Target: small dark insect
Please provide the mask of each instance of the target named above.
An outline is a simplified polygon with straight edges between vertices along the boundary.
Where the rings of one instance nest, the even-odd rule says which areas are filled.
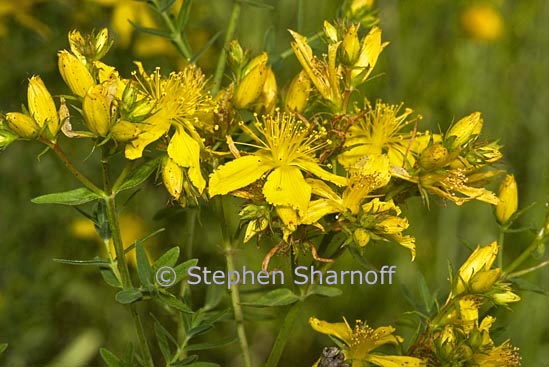
[[[318,367],[349,367],[349,365],[344,362],[344,354],[336,347],[325,347],[322,352],[322,353]]]

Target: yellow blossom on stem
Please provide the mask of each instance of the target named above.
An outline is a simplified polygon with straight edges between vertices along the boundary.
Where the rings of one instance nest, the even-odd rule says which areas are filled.
[[[345,319],[343,323],[331,323],[311,317],[308,322],[314,330],[320,333],[335,337],[340,340],[345,344],[344,349],[345,361],[352,361],[352,367],[366,367],[372,364],[376,366],[387,367],[407,366],[412,367],[423,367],[427,366],[425,361],[421,359],[413,357],[392,355],[388,355],[373,353],[374,350],[384,345],[389,344],[397,345],[403,341],[401,337],[394,335],[395,329],[391,326],[380,327],[373,329],[361,321],[357,321],[353,330]]]
[[[95,81],[89,71],[87,67],[83,64],[79,58],[66,50],[63,50],[58,53],[58,65],[61,76],[67,85],[74,94],[82,98],[84,97],[90,87],[94,85]]]
[[[249,155],[240,157],[217,168],[210,176],[209,189],[210,196],[223,195],[244,187],[267,175],[263,190],[264,198],[271,204],[277,206],[285,206],[298,210],[301,215],[305,215],[311,194],[311,187],[306,181],[301,171],[308,172],[327,181],[342,186],[346,184],[347,179],[324,170],[319,164],[315,156],[315,152],[325,146],[326,142],[321,141],[325,135],[323,131],[317,132],[310,132],[301,121],[296,120],[295,116],[282,113],[278,113],[274,116],[264,116],[262,122],[257,121],[255,125],[259,133],[257,134],[249,128],[242,124],[243,129],[257,144],[257,151]]]

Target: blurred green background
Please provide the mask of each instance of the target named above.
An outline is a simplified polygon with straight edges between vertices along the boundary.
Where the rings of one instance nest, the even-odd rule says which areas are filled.
[[[374,71],[375,76],[362,91],[367,98],[406,104],[424,117],[419,128],[444,131],[450,123],[471,112],[482,111],[485,122],[484,138],[498,139],[504,146],[504,168],[515,174],[519,187],[521,207],[533,202],[537,203],[521,220],[519,225],[540,227],[549,193],[549,32],[549,1],[451,1],[441,0],[407,1],[385,0],[377,3],[384,40],[390,41]],[[95,351],[102,345],[121,352],[134,340],[132,325],[123,307],[114,302],[114,290],[105,285],[96,270],[53,263],[52,258],[85,259],[101,253],[101,246],[78,224],[82,216],[71,208],[33,205],[30,199],[41,194],[75,188],[77,184],[49,152],[37,159],[42,147],[35,143],[16,143],[0,154],[0,343],[9,343],[9,348],[0,358],[0,367],[55,366],[64,353],[79,351],[74,366],[102,366]],[[411,225],[408,232],[417,236],[417,261],[410,263],[408,253],[395,245],[374,245],[365,252],[369,261],[375,264],[398,264],[397,283],[391,286],[345,287],[343,296],[325,300],[311,299],[301,313],[280,366],[309,366],[331,340],[313,332],[306,321],[311,315],[334,322],[345,316],[348,320],[365,319],[373,326],[396,324],[399,335],[411,335],[410,318],[402,315],[414,308],[403,294],[403,287],[419,299],[417,278],[423,274],[432,290],[439,289],[441,298],[448,291],[447,263],[460,264],[469,253],[464,243],[487,244],[498,237],[491,207],[472,202],[461,207],[438,201],[428,211],[419,200],[410,200],[407,210]],[[112,7],[103,5],[109,1],[60,0],[34,1],[0,0],[0,112],[17,111],[26,100],[26,78],[39,73],[53,94],[67,92],[56,70],[56,51],[68,47],[65,34],[74,27],[84,31],[111,26]],[[223,269],[215,218],[205,209],[200,214],[201,222],[191,252],[185,223],[193,211],[179,211],[155,220],[154,215],[166,206],[169,197],[160,186],[151,181],[123,212],[129,218],[126,231],[141,233],[163,227],[167,230],[150,245],[152,257],[177,244],[209,266]],[[244,5],[237,33],[243,45],[257,52],[267,49],[274,55],[289,48],[288,27],[310,36],[319,30],[324,19],[334,19],[339,0],[270,0],[271,10]],[[501,342],[508,336],[521,350],[524,366],[549,366],[549,302],[545,295],[521,291],[522,302],[497,311],[498,326],[506,326],[497,342]],[[128,76],[134,59],[141,59],[149,69],[160,64],[166,71],[179,65],[175,51],[135,33],[126,48],[117,46],[115,33],[115,47],[104,61],[117,66],[123,75]],[[189,36],[196,52],[214,33],[225,29],[233,1],[213,0],[193,3]],[[256,365],[264,361],[270,350],[282,312],[263,313],[246,309],[255,322],[247,324]],[[487,4],[496,10],[503,27],[500,35],[490,40],[481,40],[463,25],[465,11],[473,4]],[[99,178],[92,163],[96,155],[88,156],[92,147],[84,143],[73,146],[68,153],[92,177]],[[203,354],[203,358],[229,366],[238,366],[234,345]],[[257,269],[268,248],[249,245],[239,252],[239,261]],[[505,259],[515,257],[529,242],[533,234],[526,232],[507,237]],[[282,89],[298,69],[294,56],[274,65]],[[549,271],[543,269],[524,278],[547,291]],[[221,40],[198,63],[211,75]],[[212,338],[230,334],[227,323],[207,335]],[[341,268],[358,267],[354,260],[346,256],[336,266]]]

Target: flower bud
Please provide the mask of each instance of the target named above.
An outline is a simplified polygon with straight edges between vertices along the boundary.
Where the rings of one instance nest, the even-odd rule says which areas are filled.
[[[45,125],[53,137],[56,135],[59,129],[59,120],[55,104],[51,95],[39,76],[33,76],[29,81],[27,93],[29,110],[31,115],[41,129]]]
[[[438,143],[432,145],[428,147],[421,153],[420,157],[419,162],[422,167],[427,170],[431,170],[443,167],[446,163],[448,155],[448,151],[442,144]]]
[[[262,93],[264,84],[267,78],[268,70],[267,61],[268,55],[264,53],[251,60],[245,70],[244,76],[236,88],[233,98],[233,103],[236,108],[243,109],[248,107],[259,99]]]
[[[517,302],[521,300],[520,296],[519,296],[514,293],[510,291],[506,291],[501,293],[497,293],[491,296],[492,301],[496,304],[499,305],[507,305],[508,303]]]
[[[24,114],[17,112],[11,112],[7,113],[5,118],[9,129],[22,138],[31,139],[37,137],[40,131],[40,128],[36,122],[30,117]]]
[[[466,289],[469,284],[470,287],[470,280],[478,273],[488,271],[494,262],[498,252],[498,247],[497,242],[494,241],[489,245],[482,247],[478,246],[464,263],[463,263],[458,272],[457,281],[454,291],[454,295],[460,294]]]
[[[324,33],[328,38],[330,42],[331,43],[337,43],[338,41],[338,34],[337,30],[332,24],[327,21],[324,21],[323,27],[324,29]]]
[[[71,51],[85,66],[87,62],[85,55],[89,54],[89,50],[86,50],[86,40],[84,36],[77,30],[73,30],[68,33],[68,39]]]
[[[90,131],[96,135],[104,137],[108,134],[110,128],[111,116],[110,109],[111,111],[111,104],[112,98],[110,98],[106,95],[102,85],[96,85],[90,89],[83,99],[82,106],[83,113],[86,124]]]
[[[164,185],[171,196],[176,200],[178,200],[181,194],[183,188],[183,184],[184,176],[183,170],[180,166],[175,163],[175,161],[168,157],[165,157],[163,161],[162,168],[162,176]]]
[[[361,48],[360,42],[358,38],[358,26],[352,24],[347,31],[343,39],[342,44],[342,59],[345,64],[350,65],[354,65],[360,54]]]
[[[265,109],[266,113],[271,114],[274,112],[276,103],[277,95],[277,85],[275,76],[271,68],[267,66],[267,76],[264,84],[262,93],[261,98],[261,104]]]
[[[501,273],[501,269],[497,268],[486,271],[483,271],[476,274],[471,280],[470,284],[470,288],[473,293],[484,293],[489,291],[500,277]]]
[[[94,60],[98,60],[104,57],[108,52],[112,45],[112,41],[109,41],[109,35],[108,30],[107,28],[103,28],[95,37],[95,55]]]
[[[496,207],[496,217],[498,221],[502,224],[507,222],[513,214],[517,211],[518,205],[518,200],[517,185],[513,175],[507,175],[502,182],[499,188],[498,197],[500,201]]]
[[[128,121],[120,121],[112,127],[110,131],[113,139],[119,142],[127,142],[136,139],[142,131],[142,130],[137,123],[133,123]]]
[[[371,237],[369,233],[365,229],[361,228],[357,228],[353,233],[353,239],[358,246],[361,247],[366,246],[369,242]]]
[[[308,77],[306,72],[302,70],[302,71],[293,78],[288,88],[286,96],[285,107],[287,112],[302,112],[307,104],[310,93],[311,87],[311,79]]]
[[[450,128],[446,134],[445,139],[450,150],[458,149],[472,141],[476,140],[482,129],[483,125],[483,121],[479,112],[474,112],[460,120]]]
[[[59,70],[63,79],[72,92],[76,95],[82,98],[84,97],[89,88],[95,84],[95,82],[92,76],[86,67],[77,57],[65,50],[58,52],[58,62]]]
[[[227,54],[228,56],[228,61],[231,66],[235,69],[239,69],[246,61],[246,57],[244,52],[241,46],[237,40],[232,40],[229,45]]]

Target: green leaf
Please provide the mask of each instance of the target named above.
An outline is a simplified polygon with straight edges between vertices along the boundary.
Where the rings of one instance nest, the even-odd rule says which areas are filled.
[[[143,296],[142,292],[138,289],[133,288],[129,289],[125,289],[118,292],[115,297],[116,301],[122,304],[130,304],[135,302],[141,299]]]
[[[119,358],[115,356],[112,352],[105,348],[100,348],[100,354],[103,360],[107,365],[109,367],[122,367],[122,364]]]
[[[343,293],[339,288],[320,285],[312,285],[308,293],[308,295],[316,295],[328,297],[335,297],[340,295]]]
[[[292,304],[299,301],[300,297],[293,293],[290,289],[286,288],[281,288],[269,292],[252,302],[248,303],[242,303],[242,305],[249,306],[258,307],[262,307],[283,306]]]
[[[130,20],[128,20],[134,28],[141,32],[168,39],[171,39],[171,35],[169,32],[163,31],[157,29],[146,27],[141,26]]]
[[[7,349],[8,345],[9,344],[3,343],[5,344],[0,344],[0,355]]]
[[[418,272],[417,275],[418,285],[421,297],[426,310],[428,314],[431,312],[433,303],[433,297],[425,279],[425,278],[421,272]]]
[[[158,166],[160,162],[160,158],[156,158],[148,161],[130,172],[123,183],[117,188],[116,192],[120,192],[126,190],[131,189],[138,186],[148,179],[149,176],[155,171]]]
[[[171,294],[167,294],[161,293],[155,298],[158,300],[162,303],[166,305],[184,313],[189,313],[189,314],[193,313],[192,309],[180,300],[173,295]]]
[[[78,188],[70,191],[48,194],[44,195],[31,199],[31,202],[38,204],[49,204],[72,205],[79,205],[96,200],[101,198],[101,196],[97,194],[86,188]]]
[[[143,245],[141,241],[136,241],[136,252],[137,270],[139,279],[142,285],[147,286],[152,285],[153,271],[148,260],[148,258]]]
[[[112,269],[108,268],[104,268],[100,270],[100,272],[102,277],[105,282],[112,287],[121,288],[122,286],[120,282],[112,270]]]
[[[174,267],[178,259],[180,254],[180,250],[179,246],[177,246],[172,248],[166,252],[159,258],[155,261],[153,268],[158,269],[164,266]]]
[[[189,17],[191,5],[192,5],[192,0],[186,0],[188,1],[184,1],[179,12],[177,16],[176,24],[179,31],[183,31],[184,27],[185,27]]]
[[[156,320],[155,321],[154,326],[154,330],[156,335],[159,347],[160,350],[166,362],[168,363],[170,362],[172,357],[172,353],[169,345],[167,335],[166,337],[167,332],[160,323]]]
[[[64,264],[76,265],[85,266],[100,266],[98,267],[110,266],[110,262],[106,259],[101,259],[103,258],[96,257],[96,258],[89,260],[78,260],[62,259],[54,258],[53,261],[56,262]]]
[[[169,367],[177,367],[188,366],[189,364],[198,360],[198,355],[192,355],[180,361],[174,362],[170,364],[169,363]]]
[[[358,263],[362,267],[367,270],[377,270],[376,268],[365,259],[361,253],[360,249],[356,246],[355,245],[351,245],[347,247],[349,250],[352,256]]]
[[[198,259],[190,259],[176,266],[174,269],[176,273],[176,284],[182,280],[187,278],[187,273],[189,268],[196,265],[198,263]]]
[[[524,291],[528,291],[536,293],[547,296],[549,296],[549,292],[548,292],[536,284],[521,278],[511,278],[510,281],[519,289]]]
[[[186,349],[188,351],[199,351],[204,350],[213,349],[226,346],[234,343],[239,340],[238,339],[237,337],[232,337],[213,342],[208,342],[188,345]]]

